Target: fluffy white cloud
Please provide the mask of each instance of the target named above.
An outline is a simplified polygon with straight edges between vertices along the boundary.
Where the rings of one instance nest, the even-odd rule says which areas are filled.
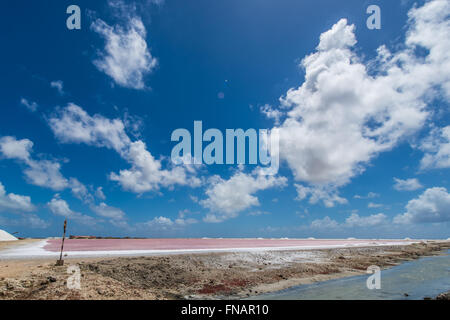
[[[381,213],[372,215],[365,217],[359,216],[358,214],[354,213],[349,216],[345,221],[345,226],[348,227],[371,227],[376,226],[387,223],[388,222],[387,217],[385,214]]]
[[[91,116],[80,107],[71,103],[57,113],[58,114],[48,120],[50,126],[56,137],[63,143],[82,143],[99,147],[105,147],[116,151],[121,154],[125,153],[127,148],[131,142],[126,132],[122,120],[118,119],[111,120],[100,115]]]
[[[173,227],[174,223],[172,220],[166,217],[160,216],[161,217],[156,217],[152,220],[145,223],[144,224],[144,225],[152,228],[156,228],[155,227],[159,229],[166,230],[172,227]]]
[[[180,211],[177,219],[173,220],[169,218],[161,216],[153,219],[149,221],[142,224],[143,226],[154,230],[163,231],[173,231],[199,222],[195,219],[191,218],[185,218],[186,211]]]
[[[16,159],[26,161],[30,160],[30,153],[33,146],[33,142],[27,139],[19,140],[13,137],[8,136],[0,138],[0,151],[3,156],[8,159]]]
[[[157,190],[161,187],[171,187],[175,185],[189,185],[193,187],[197,187],[201,184],[200,180],[192,175],[186,167],[181,166],[177,166],[170,169],[162,169],[161,161],[155,159],[147,149],[144,142],[139,140],[130,144],[128,151],[124,158],[133,165],[129,170],[121,170],[119,174],[111,173],[110,179],[120,183],[124,189],[137,193],[143,193],[148,191]]]
[[[253,206],[259,206],[259,200],[254,194],[259,191],[268,189],[274,187],[284,187],[288,181],[285,177],[267,176],[257,174],[256,171],[251,174],[246,174],[242,172],[236,172],[230,179],[225,180],[218,176],[211,177],[209,183],[210,185],[206,192],[207,198],[198,202],[204,207],[212,211],[204,219],[205,222],[221,222],[227,219],[233,218],[237,216],[239,212],[243,211]]]
[[[175,220],[175,224],[179,226],[186,226],[198,223],[199,222],[195,219],[191,218],[184,219],[182,218],[178,218],[176,219]]]
[[[322,201],[325,206],[329,208],[333,207],[337,204],[345,204],[349,202],[345,199],[337,195],[336,191],[331,188],[324,186],[306,187],[299,184],[295,184],[297,192],[297,196],[296,200],[301,201],[309,197],[309,204],[315,204]]]
[[[386,46],[379,47],[377,59],[365,63],[355,50],[356,39],[354,33],[354,27],[343,18],[328,31],[322,34],[316,51],[303,59],[302,66],[305,70],[305,81],[300,87],[291,89],[280,100],[280,108],[287,112],[287,118],[280,127],[280,157],[286,161],[293,172],[296,180],[305,182],[317,187],[337,188],[346,184],[355,176],[364,171],[366,165],[380,153],[390,150],[407,137],[421,129],[431,114],[427,106],[434,97],[439,96],[439,89],[445,99],[450,98],[450,43],[447,39],[450,32],[448,17],[450,10],[450,3],[446,1],[431,1],[421,7],[410,10],[406,40],[401,49],[391,53]],[[420,56],[415,53],[418,46],[427,49],[428,55]]]
[[[35,210],[35,206],[31,202],[31,198],[28,196],[17,195],[12,193],[7,194],[5,189],[2,183],[0,181],[0,211],[29,212]]]
[[[389,223],[386,215],[382,213],[372,215],[368,216],[360,216],[354,213],[347,217],[344,223],[339,223],[328,216],[322,219],[317,219],[312,222],[310,227],[316,229],[336,229],[360,227],[361,228],[373,227]]]
[[[62,190],[69,186],[69,182],[60,172],[61,164],[55,161],[45,160],[36,160],[32,159],[31,155],[33,144],[33,142],[27,139],[18,140],[13,137],[8,136],[0,138],[0,154],[4,156],[5,158],[19,160],[28,166],[24,170],[24,174],[29,182],[34,185],[45,187],[55,190]]]
[[[178,217],[179,218],[175,219],[175,224],[179,226],[187,226],[189,225],[198,223],[197,219],[189,218],[187,216],[193,213],[190,210],[186,209],[184,210],[179,211]]]
[[[59,195],[55,195],[55,197],[49,202],[47,204],[48,207],[53,214],[61,216],[66,218],[71,219],[80,223],[88,225],[95,225],[95,219],[89,216],[71,210],[67,202],[59,197]]]
[[[368,204],[368,208],[378,208],[383,207],[383,204],[379,204],[371,202]]]
[[[445,168],[450,168],[450,126],[446,126],[446,127],[439,129],[436,128],[432,130],[429,136],[422,143],[420,147],[425,153],[424,157],[421,161],[421,169],[431,169],[436,168],[440,169]]]
[[[124,123],[119,119],[111,120],[100,115],[91,116],[80,107],[70,103],[67,107],[61,110],[54,116],[49,119],[49,124],[55,135],[61,142],[68,143],[83,143],[94,146],[100,147],[104,147],[115,150],[125,160],[131,164],[131,168],[126,170],[122,170],[118,173],[110,173],[110,179],[119,183],[124,189],[137,193],[144,193],[150,191],[156,191],[163,187],[172,187],[176,185],[189,185],[193,187],[197,187],[201,184],[200,180],[194,176],[196,172],[194,166],[178,166],[163,170],[161,161],[154,158],[152,154],[148,151],[146,145],[142,140],[132,141],[126,133]]]
[[[101,203],[97,206],[92,206],[91,209],[93,211],[98,215],[103,217],[108,218],[115,220],[122,220],[125,218],[125,214],[121,209],[109,206],[104,203]]]
[[[340,224],[336,221],[327,216],[325,218],[321,219],[317,219],[311,222],[311,223],[310,227],[314,229],[333,229],[338,227],[339,225]]]
[[[317,50],[322,51],[332,51],[336,49],[346,49],[353,46],[357,43],[356,38],[354,32],[355,26],[347,26],[347,22],[345,19],[341,19],[338,23],[334,25],[331,29],[325,32],[320,35],[320,41]]]
[[[70,217],[74,215],[75,214],[69,207],[68,203],[64,200],[60,199],[59,197],[55,197],[47,204],[51,211],[55,214],[66,217]]]
[[[19,217],[15,217],[12,219],[1,216],[0,217],[0,225],[11,226],[24,226],[28,228],[37,229],[43,229],[47,228],[50,224],[37,216],[36,214],[20,214],[20,216]]]
[[[446,222],[450,221],[450,195],[445,188],[434,187],[428,189],[416,199],[410,200],[406,206],[406,211],[404,214],[396,216],[394,220],[395,223],[403,224],[416,223],[431,223]]]
[[[126,220],[126,214],[120,209],[115,207],[109,206],[108,205],[104,203],[100,203],[99,205],[92,205],[90,206],[91,210],[97,214],[99,216],[104,217],[102,218],[107,218],[110,223],[115,226],[123,229],[127,229],[131,230],[134,229],[130,227]]]
[[[102,187],[98,187],[96,190],[95,195],[98,199],[102,200],[106,200],[106,197],[103,191],[103,188]]]
[[[157,59],[152,56],[148,47],[146,40],[147,31],[140,17],[136,16],[133,11],[120,13],[123,21],[123,25],[110,26],[101,19],[94,20],[90,28],[104,38],[105,42],[104,52],[100,53],[99,58],[94,61],[95,66],[100,70],[112,78],[118,85],[129,88],[138,89],[145,89],[144,76],[152,71],[157,66]],[[109,3],[113,7],[122,11],[128,10],[122,1],[114,1]]]
[[[91,203],[94,201],[94,197],[90,193],[87,187],[78,180],[78,179],[74,178],[70,178],[69,181],[69,186],[73,195],[77,198],[87,203]]]
[[[21,216],[23,217],[20,221],[21,225],[36,229],[44,229],[50,226],[50,222],[45,221],[36,215],[34,214],[25,214]]]
[[[7,136],[0,138],[0,155],[8,159],[18,160],[26,165],[24,172],[25,176],[29,183],[34,185],[51,189],[57,191],[61,191],[67,188],[71,189],[73,195],[77,198],[86,202],[93,202],[93,197],[89,192],[88,188],[77,179],[75,178],[65,178],[61,172],[61,165],[59,162],[52,160],[39,160],[33,159],[31,155],[33,146],[33,142],[28,139],[17,140],[16,138]]]
[[[37,161],[32,160],[27,163],[29,167],[24,170],[25,175],[31,184],[38,186],[44,187],[59,191],[64,189],[69,186],[68,181],[62,174],[60,171],[61,167],[60,163],[47,160],[43,160]]]
[[[412,191],[417,190],[423,188],[418,179],[414,178],[404,180],[396,178],[394,178],[395,183],[393,187],[394,187],[395,190],[402,191]]]
[[[284,114],[279,110],[267,104],[260,108],[260,112],[264,114],[268,119],[273,119],[275,123],[275,125],[279,125],[280,124],[280,120]]]

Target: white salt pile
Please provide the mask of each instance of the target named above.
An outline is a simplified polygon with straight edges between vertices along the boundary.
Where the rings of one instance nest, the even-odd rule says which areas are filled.
[[[7,232],[0,229],[0,241],[14,241],[18,240],[17,238]]]

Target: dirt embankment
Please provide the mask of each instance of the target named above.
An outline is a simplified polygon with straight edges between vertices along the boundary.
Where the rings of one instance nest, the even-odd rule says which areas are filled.
[[[442,250],[450,248],[450,242],[443,243],[424,243],[407,246],[396,246],[296,251],[284,251],[194,254],[186,255],[104,259],[87,259],[67,260],[64,267],[54,267],[54,261],[0,261],[0,299],[184,299],[228,297],[237,298],[282,289],[290,286],[358,274],[364,273],[369,265],[376,265],[384,268],[396,265],[402,261],[414,259],[427,255],[439,254]],[[66,272],[69,265],[79,266],[81,273],[81,290],[67,289],[67,281],[71,275]]]

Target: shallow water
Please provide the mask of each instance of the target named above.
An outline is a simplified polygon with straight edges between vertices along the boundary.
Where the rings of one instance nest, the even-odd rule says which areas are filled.
[[[450,249],[446,255],[440,256],[422,258],[414,261],[410,261],[386,270],[381,270],[381,289],[369,290],[366,285],[367,278],[371,275],[365,275],[339,279],[294,287],[274,293],[266,294],[251,298],[251,299],[274,300],[314,300],[318,299],[329,300],[338,300],[342,299],[357,300],[373,299],[378,300],[418,299],[422,300],[426,297],[434,297],[443,292],[450,290]]]

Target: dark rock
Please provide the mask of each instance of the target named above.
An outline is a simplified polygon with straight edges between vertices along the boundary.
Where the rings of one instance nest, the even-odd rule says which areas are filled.
[[[450,291],[445,293],[439,294],[436,298],[436,300],[450,300]]]

